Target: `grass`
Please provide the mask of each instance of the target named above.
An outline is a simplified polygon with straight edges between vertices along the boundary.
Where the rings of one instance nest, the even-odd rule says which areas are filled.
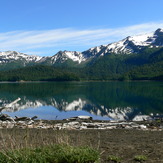
[[[100,155],[96,147],[91,145],[88,140],[82,139],[80,135],[76,135],[75,139],[71,139],[69,134],[65,131],[62,132],[51,130],[23,129],[1,129],[0,132],[0,163],[91,163],[98,162],[100,157]]]
[[[136,155],[134,158],[135,161],[142,162],[147,160],[147,157],[144,155]]]
[[[99,158],[99,152],[89,147],[75,147],[68,145],[63,144],[61,145],[53,145],[40,147],[34,148],[33,149],[27,148],[16,150],[11,151],[3,152],[0,153],[0,163],[91,163],[98,162]]]
[[[121,162],[121,158],[117,156],[111,155],[108,156],[108,161],[111,161],[116,163],[120,163]]]

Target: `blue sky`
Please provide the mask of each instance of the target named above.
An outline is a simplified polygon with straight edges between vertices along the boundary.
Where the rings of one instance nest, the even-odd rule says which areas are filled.
[[[163,0],[0,0],[0,4],[1,8],[0,13],[0,51],[13,50],[29,54],[36,54],[42,56],[51,56],[55,54],[60,50],[70,50],[83,51],[95,46],[106,44],[120,40],[130,35],[135,35],[154,31],[158,28],[163,28],[163,12],[162,8],[163,4]]]

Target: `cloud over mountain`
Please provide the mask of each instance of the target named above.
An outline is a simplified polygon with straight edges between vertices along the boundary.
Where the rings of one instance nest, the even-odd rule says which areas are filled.
[[[82,51],[88,48],[88,47],[95,46],[103,44],[107,44],[112,42],[117,41],[125,37],[130,35],[134,35],[151,32],[159,27],[163,27],[163,22],[151,22],[149,23],[141,24],[123,27],[115,28],[81,29],[66,28],[58,29],[47,30],[19,31],[11,31],[3,33],[0,33],[0,51],[14,50],[23,52],[29,54],[35,54],[46,55],[50,53],[55,53],[60,50],[71,50],[75,49],[78,51]]]

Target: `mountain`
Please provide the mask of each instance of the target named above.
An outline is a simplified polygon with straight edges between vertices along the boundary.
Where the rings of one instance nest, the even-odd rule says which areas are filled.
[[[26,67],[24,66],[30,65],[40,60],[42,57],[31,55],[29,55],[22,53],[14,51],[7,51],[5,52],[0,52],[0,68],[1,70],[12,69],[22,67]]]
[[[152,48],[156,48],[163,47],[163,29],[158,28],[155,32],[147,34],[134,36],[130,36],[120,41],[106,45],[103,45],[91,48],[83,52],[71,51],[60,51],[56,54],[51,57],[43,57],[31,55],[24,54],[19,52],[13,51],[0,52],[0,63],[1,65],[18,61],[24,63],[24,66],[28,65],[29,63],[48,64],[54,65],[59,63],[62,64],[65,62],[70,61],[70,60],[79,64],[83,64],[82,63],[90,60],[96,57],[102,56],[110,54],[135,54],[141,52],[144,48],[148,47],[152,49]]]
[[[2,71],[20,68],[14,72],[5,73],[6,78],[3,78],[4,74],[0,72],[1,80],[12,80],[19,79],[26,80],[27,78],[23,77],[25,73],[30,80],[36,80],[35,75],[38,80],[52,80],[56,79],[54,71],[55,72],[57,71],[57,81],[60,75],[62,76],[61,79],[63,79],[64,71],[68,72],[68,76],[75,76],[75,80],[78,78],[86,80],[99,80],[122,79],[163,79],[163,29],[157,29],[156,31],[148,34],[134,36],[130,36],[120,41],[105,45],[94,47],[82,52],[72,51],[60,51],[56,54],[52,56],[44,57],[29,55],[13,51],[0,52],[0,70],[4,70]],[[52,72],[53,75],[46,75],[47,70],[52,69],[48,72]],[[48,65],[60,70],[52,70],[54,68],[47,67]],[[32,68],[24,69],[24,67],[35,66]],[[11,74],[17,74],[16,77]],[[38,74],[42,76],[38,78]],[[23,70],[20,70],[21,67]],[[42,68],[39,67],[42,66]],[[31,75],[31,77],[28,76]]]
[[[153,49],[151,48],[156,48],[163,47],[163,29],[157,29],[155,32],[147,34],[135,36],[130,36],[120,41],[106,45],[96,46],[98,47],[91,48],[83,52],[69,51],[61,51],[56,54],[48,59],[51,64],[56,64],[60,63],[62,64],[70,60],[79,64],[89,61],[94,58],[107,55],[110,54],[136,54],[141,52],[147,47]]]
[[[81,52],[71,51],[59,51],[59,52],[51,57],[45,57],[40,60],[39,63],[45,65],[53,65],[59,67],[72,67],[82,65],[81,63],[85,62],[87,58],[85,58]]]
[[[145,35],[130,36],[120,41],[106,45],[106,46],[103,45],[98,47],[92,48],[89,50],[89,54],[90,52],[92,53],[93,51],[95,55],[99,54],[103,56],[104,55],[109,53],[120,54],[126,54],[137,53],[141,51],[143,49],[148,46],[150,48],[161,46],[163,46],[163,30],[161,29],[157,29],[154,33],[144,34]]]

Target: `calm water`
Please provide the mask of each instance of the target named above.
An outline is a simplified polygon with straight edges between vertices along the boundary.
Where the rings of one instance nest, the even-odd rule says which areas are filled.
[[[10,108],[1,112],[6,113],[12,116],[26,116],[31,117],[37,115],[39,119],[62,119],[80,115],[88,115],[93,116],[94,119],[122,119],[126,118],[132,120],[136,115],[140,114],[144,115],[155,114],[163,114],[163,82],[65,82],[61,83],[0,83],[0,107],[1,107],[13,101],[19,97],[22,99],[19,102]]]

